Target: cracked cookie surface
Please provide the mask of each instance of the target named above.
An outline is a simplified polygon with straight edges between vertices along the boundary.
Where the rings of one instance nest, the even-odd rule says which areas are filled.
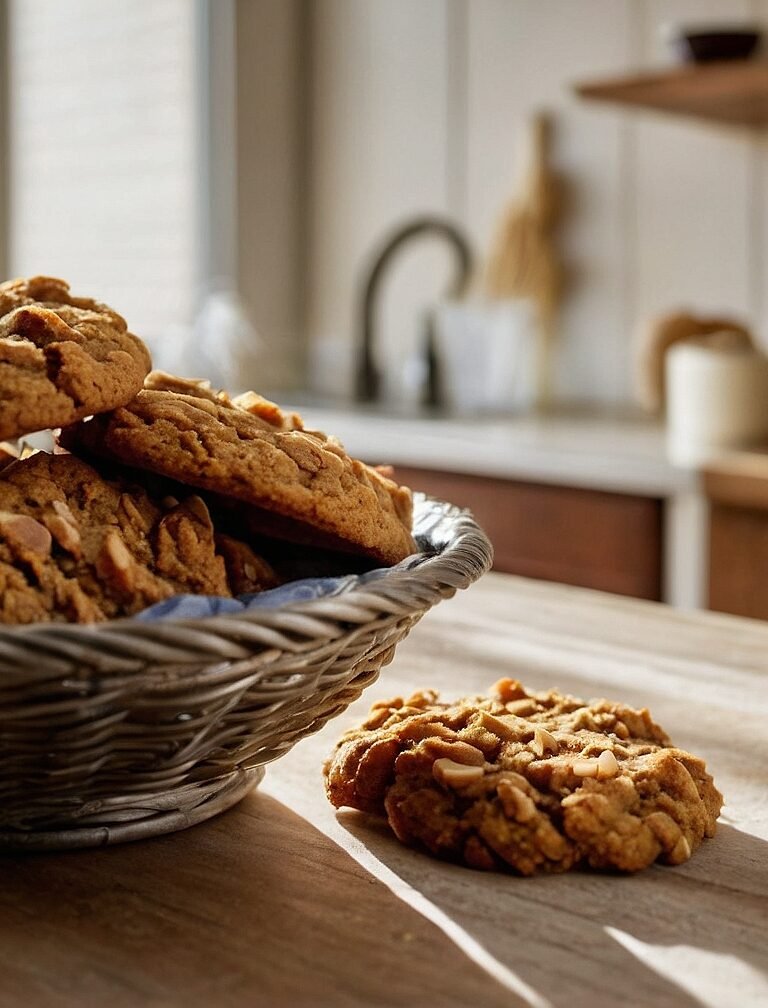
[[[148,606],[176,594],[187,592],[231,596],[230,570],[237,579],[237,590],[250,591],[272,586],[263,562],[242,543],[228,543],[221,549],[204,502],[194,494],[180,501],[174,499],[156,500],[135,485],[119,479],[106,479],[75,456],[39,453],[12,463],[0,472],[0,622],[21,624],[42,621],[93,622],[137,613]]]
[[[322,433],[304,429],[300,418],[251,392],[231,400],[223,393],[215,393],[205,384],[154,374],[146,387],[126,406],[65,430],[61,442],[72,450],[143,468],[217,495],[229,507],[237,506],[237,515],[252,532],[363,554],[385,564],[394,564],[417,550],[411,535],[412,505],[411,493],[377,470],[349,457],[337,440]]]
[[[39,276],[28,279],[18,279],[0,284],[0,440],[9,440],[34,431],[65,426],[91,414],[112,409],[129,401],[140,388],[151,365],[149,353],[142,342],[128,331],[124,319],[109,307],[95,300],[71,295],[68,284],[62,280]]]
[[[552,691],[531,694],[515,680],[505,679],[493,686],[488,697],[471,697],[449,705],[429,691],[376,704],[362,726],[344,735],[325,767],[326,791],[331,804],[385,816],[400,841],[479,869],[509,868],[523,875],[564,871],[578,865],[633,872],[658,861],[675,865],[687,860],[705,837],[712,837],[723,800],[701,759],[675,747],[647,712],[605,700],[587,702]]]

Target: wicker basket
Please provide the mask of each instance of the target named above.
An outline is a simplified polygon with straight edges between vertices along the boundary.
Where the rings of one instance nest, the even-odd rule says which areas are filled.
[[[341,711],[377,678],[379,669],[391,660],[396,645],[431,606],[473,582],[491,566],[492,546],[467,511],[416,494],[414,531],[423,552],[371,581],[351,577],[343,594],[204,619],[149,622],[122,620],[89,626],[50,624],[0,629],[0,847],[47,849],[99,846],[182,829],[230,807],[261,780],[265,766]]]

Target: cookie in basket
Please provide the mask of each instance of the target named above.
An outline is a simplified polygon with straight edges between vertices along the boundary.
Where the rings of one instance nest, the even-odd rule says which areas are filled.
[[[185,379],[152,375],[145,388],[127,405],[62,432],[62,442],[69,450],[147,470],[212,493],[236,511],[237,522],[246,523],[250,531],[365,555],[383,564],[394,564],[417,550],[411,534],[412,494],[377,470],[349,457],[337,440],[319,432],[304,430],[301,419],[252,392],[231,401],[225,394],[212,392],[206,383],[187,382],[188,392],[178,391],[185,386]]]
[[[50,455],[40,452],[24,460],[14,461],[0,472],[0,622],[17,624],[41,621],[91,622],[134,614],[156,602],[182,592],[230,596],[236,592],[261,590],[276,583],[266,565],[244,543],[218,542],[205,503],[194,494],[181,501],[174,499],[156,500],[140,488],[125,481],[103,478],[90,466],[71,455]]]
[[[482,869],[507,868],[524,875],[564,871],[578,865],[632,872],[658,861],[675,865],[687,860],[705,837],[712,837],[723,800],[700,758],[673,747],[665,733],[652,721],[647,711],[604,700],[587,702],[555,692],[529,693],[516,680],[504,679],[488,695],[442,704],[432,691],[375,705],[363,726],[344,735],[325,768],[327,794],[333,805],[386,816],[398,839],[432,854]]]
[[[182,378],[160,370],[152,370],[145,379],[143,388],[155,391],[166,391],[200,398],[228,407],[236,406],[260,417],[277,430],[304,430],[303,421],[297,413],[282,410],[278,405],[254,392],[247,392],[232,399],[226,391],[214,388],[208,379],[198,379]]]
[[[39,276],[28,279],[18,279],[0,284],[0,440],[15,439],[26,433],[70,424],[88,415],[115,408],[129,401],[142,386],[143,380],[151,366],[149,352],[141,341],[129,332],[123,318],[106,305],[92,299],[73,296],[64,280]]]

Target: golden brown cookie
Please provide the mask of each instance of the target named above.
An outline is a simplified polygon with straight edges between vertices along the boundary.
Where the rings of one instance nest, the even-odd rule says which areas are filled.
[[[514,680],[504,679],[487,696],[464,699],[453,704],[441,703],[432,691],[375,705],[363,726],[344,735],[325,768],[327,794],[332,804],[385,815],[400,841],[480,869],[510,868],[524,875],[563,871],[578,865],[637,872],[657,860],[674,865],[687,860],[705,836],[712,837],[723,800],[700,758],[675,748],[647,712],[605,700],[587,702],[555,692],[531,694]]]
[[[16,445],[5,442],[0,442],[0,470],[5,468],[20,457],[20,452]]]
[[[215,537],[216,550],[223,560],[225,565],[228,584],[233,595],[237,596],[261,592],[278,586],[284,580],[277,577],[274,568],[247,543],[222,533],[216,532]]]
[[[246,392],[232,399],[225,390],[212,388],[210,380],[183,378],[158,370],[154,370],[145,377],[144,388],[155,391],[167,391],[203,399],[225,406],[231,407],[235,406],[259,417],[277,430],[304,430],[303,420],[297,413],[283,410],[275,403],[252,391]]]
[[[192,389],[188,395],[170,389],[171,381],[158,380],[163,388],[145,388],[128,405],[63,432],[62,443],[70,449],[144,469],[249,505],[238,511],[252,532],[260,532],[314,544],[361,553],[387,564],[398,562],[416,550],[411,534],[412,510],[411,493],[376,470],[350,458],[336,440],[321,433],[304,430],[299,417],[252,393],[231,401],[224,394]],[[173,379],[175,389],[184,380]]]
[[[40,453],[13,463],[0,472],[0,623],[25,623],[46,620],[89,622],[133,614],[156,602],[182,592],[228,596],[232,594],[224,558],[217,547],[214,530],[206,506],[200,498],[153,500],[144,490],[123,480],[105,479],[75,456]]]
[[[71,296],[67,282],[55,278],[35,277],[0,283],[0,440],[14,439],[26,433],[70,424],[88,415],[115,408],[129,401],[142,386],[143,379],[151,367],[150,356],[144,344],[128,331],[124,319],[106,305],[91,299]]]
[[[153,370],[145,377],[143,387],[155,391],[166,391],[193,396],[224,405],[231,405],[231,399],[225,391],[213,388],[209,380],[205,379],[198,379],[182,378],[160,370]]]

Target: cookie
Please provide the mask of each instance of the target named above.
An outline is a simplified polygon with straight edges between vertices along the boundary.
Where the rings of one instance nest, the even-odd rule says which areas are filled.
[[[10,443],[0,442],[0,471],[18,459],[20,455],[20,452],[16,446]]]
[[[113,409],[129,401],[142,386],[143,380],[151,366],[148,350],[137,337],[128,332],[124,319],[106,305],[91,299],[71,296],[67,282],[55,278],[36,277],[0,283],[0,440],[15,439],[26,433],[70,424],[91,414]]]
[[[514,680],[504,679],[488,695],[443,704],[432,691],[375,705],[363,726],[344,735],[325,768],[326,790],[331,804],[386,816],[398,839],[435,855],[482,869],[507,868],[524,875],[564,871],[578,865],[634,872],[656,861],[675,865],[687,860],[705,837],[712,837],[723,800],[700,758],[676,748],[647,712],[605,700],[587,702],[553,691],[531,694]]]
[[[258,554],[247,543],[217,531],[215,535],[215,543],[217,552],[224,561],[229,587],[233,595],[237,596],[258,593],[275,587],[282,583],[283,579],[276,576],[275,570],[262,556]]]
[[[298,541],[364,554],[384,564],[395,564],[416,550],[411,534],[412,504],[410,491],[369,466],[350,458],[338,441],[319,432],[304,430],[299,416],[283,411],[254,392],[230,401],[225,394],[192,387],[188,394],[174,390],[182,380],[173,378],[174,386],[144,388],[128,405],[62,432],[62,443],[71,450],[149,470],[215,494],[224,500],[248,504],[236,512],[252,531]]]
[[[183,378],[158,370],[152,370],[145,379],[143,388],[155,391],[167,391],[202,399],[225,406],[239,408],[260,417],[272,427],[278,430],[304,430],[303,421],[297,413],[283,410],[275,403],[252,391],[247,392],[232,399],[225,390],[215,389],[207,379],[197,379]]]
[[[117,479],[107,480],[75,456],[39,453],[11,464],[0,472],[0,623],[26,623],[47,620],[90,622],[134,614],[150,605],[180,592],[231,596],[226,559],[221,555],[207,508],[200,498],[154,500],[139,487]],[[251,552],[243,545],[243,568]]]

